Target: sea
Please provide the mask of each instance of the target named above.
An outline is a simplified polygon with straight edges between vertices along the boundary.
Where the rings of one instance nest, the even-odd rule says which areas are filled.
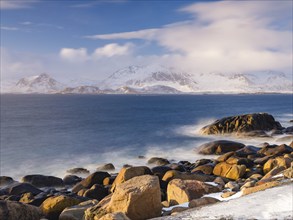
[[[10,176],[17,179],[29,174],[42,174],[63,177],[67,174],[66,170],[77,167],[82,167],[94,172],[99,165],[106,163],[113,163],[116,168],[114,172],[118,172],[121,167],[126,164],[133,165],[147,165],[147,160],[152,157],[162,157],[174,162],[185,160],[193,162],[200,158],[208,158],[214,156],[204,156],[197,154],[196,149],[202,144],[217,139],[235,139],[235,137],[228,137],[202,136],[198,130],[204,126],[220,118],[234,115],[259,112],[266,112],[272,114],[284,127],[293,126],[290,122],[293,118],[293,96],[289,94],[275,94],[199,95],[47,95],[35,94],[29,95],[1,94],[1,126],[0,175]],[[258,145],[264,142],[274,143],[275,139],[246,139],[237,140],[246,144]]]

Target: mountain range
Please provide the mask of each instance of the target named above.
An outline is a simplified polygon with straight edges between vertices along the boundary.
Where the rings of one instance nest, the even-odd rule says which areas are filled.
[[[102,81],[86,80],[72,80],[67,83],[62,83],[51,77],[49,74],[43,73],[39,75],[22,78],[15,83],[6,85],[5,83],[1,83],[1,93],[18,93],[65,94],[176,94],[223,93],[231,94],[240,93],[292,93],[292,80],[283,73],[274,71],[268,71],[244,73],[230,73],[230,74],[218,72],[202,73],[189,73],[172,68],[161,66],[131,66],[118,70]]]

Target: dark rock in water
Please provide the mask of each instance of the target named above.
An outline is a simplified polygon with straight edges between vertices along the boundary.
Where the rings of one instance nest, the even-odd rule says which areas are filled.
[[[48,197],[45,193],[41,193],[35,196],[31,193],[26,193],[22,195],[19,201],[20,202],[27,204],[36,206],[40,206]]]
[[[224,162],[225,161],[230,157],[235,155],[235,152],[231,151],[232,152],[228,152],[220,156],[216,159],[218,162]]]
[[[249,138],[247,137],[256,137],[261,138],[259,137],[265,138],[272,137],[265,132],[266,131],[261,130],[257,130],[255,131],[243,132],[237,132],[236,134],[237,136],[245,138],[245,137]]]
[[[36,175],[29,175],[22,177],[22,182],[27,183],[29,183],[37,187],[60,187],[64,186],[63,180],[60,178],[52,176]]]
[[[68,170],[65,172],[72,174],[89,174],[90,172],[90,171],[84,168],[73,168]]]
[[[195,168],[202,165],[210,163],[213,163],[213,161],[209,159],[198,159],[200,160],[196,160],[196,162],[194,164],[194,168]]]
[[[162,179],[163,181],[168,182],[174,179],[191,180],[196,180],[204,182],[212,182],[216,178],[215,176],[198,173],[190,173],[180,172],[175,170],[171,170],[166,172]]]
[[[109,163],[105,164],[97,168],[97,171],[104,171],[111,170],[115,170],[115,168],[113,164],[112,163]]]
[[[283,133],[283,131],[281,130],[272,130],[271,136],[272,134],[272,136],[277,135],[282,135]]]
[[[83,196],[88,198],[100,200],[99,201],[101,200],[109,194],[109,190],[104,187],[103,186],[98,184],[94,184],[92,187],[84,192]]]
[[[138,158],[141,159],[145,159],[145,156],[141,155],[139,155]]]
[[[233,156],[229,157],[226,161],[226,163],[231,164],[241,165],[245,165],[248,169],[248,167],[252,167],[254,164],[255,163],[251,160],[246,158],[243,158],[235,156]]]
[[[287,127],[284,131],[284,133],[289,134],[293,134],[293,126],[289,126],[291,127]]]
[[[155,167],[154,167],[150,170],[154,173],[153,174],[158,176],[161,177],[160,179],[162,178],[167,171],[171,170],[173,169],[167,166],[157,166]]]
[[[129,164],[125,164],[124,163],[123,168],[133,167],[133,166]]]
[[[1,190],[4,194],[15,195],[20,195],[29,192],[33,194],[34,195],[36,195],[42,192],[43,191],[39,189],[32,185],[28,183],[19,183],[17,182],[10,185],[9,185]]]
[[[150,158],[148,161],[148,164],[155,164],[159,166],[164,166],[162,165],[170,164],[170,163],[167,159],[158,157],[152,157],[154,158]]]
[[[276,140],[276,142],[283,142],[281,143],[293,141],[293,135],[289,135],[287,136],[281,137]]]
[[[248,155],[252,155],[257,154],[257,152],[262,148],[260,148],[253,146],[248,145],[241,149],[236,151],[235,154],[236,156],[243,157],[247,157]]]
[[[201,133],[207,135],[215,134],[217,135],[231,133],[244,133],[254,131],[269,131],[274,129],[277,130],[282,130],[283,128],[279,122],[275,121],[274,117],[272,115],[265,113],[256,113],[252,114],[248,114],[228,117],[223,118],[219,120],[218,120],[211,124],[206,126],[201,129]]]
[[[166,165],[172,169],[172,170],[176,170],[181,172],[185,172],[186,170],[184,166],[181,164],[174,163]]]
[[[214,141],[204,144],[199,147],[199,153],[202,154],[208,155],[211,154],[223,154],[232,151],[236,151],[244,147],[245,147],[245,145],[241,143],[232,141],[224,140],[220,140],[218,141]]]
[[[263,154],[267,156],[278,155],[280,155],[293,152],[293,149],[290,147],[284,144],[280,145],[269,145],[265,147],[264,147],[260,150],[258,152],[259,154]]]
[[[191,171],[191,173],[197,172],[199,171],[205,174],[208,174],[209,175],[213,173],[213,171],[215,164],[213,163],[210,163],[206,164],[198,166]]]
[[[293,123],[293,120],[288,121],[292,123]]]
[[[73,192],[77,193],[80,189],[85,188],[89,188],[93,186],[94,184],[98,184],[102,185],[103,184],[103,180],[107,177],[110,177],[109,173],[100,171],[92,174],[87,177],[79,183],[74,186],[72,190],[72,192]]]
[[[0,219],[3,220],[40,220],[42,216],[41,211],[40,209],[34,206],[24,204],[19,202],[7,201],[1,201],[0,199]]]
[[[13,178],[6,176],[0,176],[0,187],[8,185],[14,182]]]
[[[75,175],[66,175],[63,179],[64,184],[67,185],[74,185],[82,180],[82,178]]]

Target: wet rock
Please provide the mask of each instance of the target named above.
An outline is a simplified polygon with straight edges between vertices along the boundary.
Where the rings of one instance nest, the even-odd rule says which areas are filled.
[[[163,178],[163,175],[168,171],[173,169],[167,166],[157,166],[152,168],[151,169],[152,173],[156,175],[157,174],[158,176],[162,176]]]
[[[52,176],[36,175],[27,175],[23,177],[21,181],[25,183],[29,183],[37,187],[63,187],[64,185],[63,180],[60,178]]]
[[[103,185],[106,186],[112,185],[115,180],[115,179],[117,176],[118,175],[113,175],[110,177],[106,177],[103,181]]]
[[[246,170],[246,166],[244,165],[232,165],[225,162],[221,162],[216,165],[213,171],[214,174],[218,176],[225,177],[231,179],[236,180],[240,178],[244,175]]]
[[[246,158],[242,158],[234,156],[229,157],[226,161],[226,163],[231,164],[241,165],[245,165],[247,167],[252,167],[254,164],[252,160]]]
[[[93,173],[84,179],[73,187],[72,192],[76,192],[75,193],[84,188],[89,188],[93,186],[94,184],[98,184],[102,185],[103,184],[103,180],[107,177],[111,177],[109,176],[111,175],[106,172],[99,171],[94,173]]]
[[[277,167],[284,167],[285,169],[290,167],[290,165],[293,160],[290,158],[285,158],[281,156],[278,157],[269,159],[264,165],[263,168],[263,172],[266,174],[274,168]]]
[[[96,171],[110,171],[115,170],[115,168],[113,164],[111,163],[106,163],[108,164],[104,164],[96,169],[98,170]]]
[[[234,153],[236,152],[230,151],[232,152],[228,152],[218,157],[217,160],[219,162],[224,162],[230,157],[236,154]]]
[[[290,147],[284,144],[280,145],[269,145],[263,148],[259,151],[258,152],[259,154],[263,154],[267,156],[280,155],[293,152],[293,149]]]
[[[34,206],[29,205],[18,202],[10,201],[6,201],[0,200],[0,219],[3,220],[40,220],[42,215],[40,209]]]
[[[257,154],[258,151],[262,149],[254,146],[252,146],[248,145],[241,149],[236,151],[235,154],[236,156],[241,157],[247,157],[249,155],[253,155]]]
[[[289,126],[291,127],[287,127],[284,131],[284,133],[289,134],[293,134],[293,126]]]
[[[105,188],[101,185],[97,184],[94,184],[90,189],[85,191],[83,195],[85,197],[93,199],[101,200],[109,194],[109,190]]]
[[[271,156],[263,156],[265,157],[258,158],[254,160],[255,165],[256,164],[263,165],[271,158],[273,157]]]
[[[219,134],[234,133],[245,133],[255,131],[263,131],[278,130],[282,130],[283,128],[279,122],[275,121],[274,117],[272,115],[265,113],[255,113],[253,114],[249,114],[227,117],[223,118],[219,120],[217,120],[213,123],[209,125],[208,125],[201,129],[201,133],[207,135],[214,134],[221,135]]]
[[[72,174],[89,174],[90,172],[90,171],[84,168],[73,168],[68,170],[65,172]]]
[[[14,182],[13,178],[6,176],[0,176],[0,187],[2,187],[10,184]]]
[[[274,168],[267,173],[266,174],[261,180],[272,178],[274,176],[280,173],[286,169],[286,167],[282,166],[278,166]]]
[[[148,160],[148,164],[155,164],[159,166],[161,166],[166,165],[171,163],[167,160],[168,159],[157,157],[153,157]]]
[[[109,213],[100,218],[99,220],[130,220],[124,213],[120,212],[116,212],[114,213]]]
[[[41,190],[28,183],[14,183],[8,186],[4,190],[8,193],[6,194],[13,195],[20,195],[29,192],[33,194],[34,195],[36,195],[42,192]]]
[[[220,191],[219,188],[211,185],[206,184],[203,182],[195,180],[185,180],[175,179],[171,181],[170,181],[167,188],[167,193],[168,201],[171,205],[175,205],[180,204],[191,201],[191,200],[199,198],[206,194],[218,192]]]
[[[215,164],[213,164],[209,163],[211,164],[206,164],[198,166],[191,171],[191,173],[197,172],[199,171],[205,174],[209,175],[213,173],[213,171]]]
[[[219,202],[219,200],[215,198],[209,197],[201,197],[203,198],[195,199],[191,200],[189,204],[189,208],[201,207],[202,206],[213,204]]]
[[[176,170],[181,172],[185,172],[186,170],[185,166],[181,164],[180,164],[173,163],[166,166],[169,166],[172,170]]]
[[[66,175],[63,179],[64,184],[67,185],[74,185],[82,180],[82,178],[75,175]]]
[[[245,145],[241,143],[232,141],[224,140],[217,140],[219,141],[214,141],[204,144],[199,147],[199,153],[202,154],[208,155],[213,154],[222,154],[233,151],[236,151],[244,147],[245,147]]]
[[[195,173],[189,174],[191,173],[183,173],[178,171],[172,170],[166,172],[162,179],[163,181],[168,182],[174,179],[189,180],[196,180],[204,182],[210,182],[214,181],[215,177],[210,175],[201,174]]]
[[[30,192],[28,193],[24,193],[19,200],[19,202],[21,202],[27,204],[36,206],[40,206],[43,202],[44,201],[48,198],[47,194],[43,193],[41,193],[35,196],[31,193]]]
[[[134,167],[122,168],[119,173],[112,185],[111,191],[114,192],[116,187],[122,183],[134,177],[139,176],[145,175],[148,174],[152,174],[151,170],[148,167],[144,166],[137,166],[139,167]]]
[[[40,207],[42,211],[48,219],[52,220],[57,219],[63,210],[68,207],[74,206],[80,203],[81,201],[79,199],[67,196],[61,195],[60,196],[56,196],[50,197],[43,202]]]

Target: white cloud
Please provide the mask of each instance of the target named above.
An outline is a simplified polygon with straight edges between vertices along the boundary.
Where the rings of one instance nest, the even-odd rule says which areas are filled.
[[[20,24],[25,25],[32,25],[33,23],[29,21],[24,21],[26,22],[20,22]]]
[[[88,59],[87,50],[86,48],[80,48],[76,49],[72,48],[62,48],[60,51],[60,57],[65,60],[76,62],[80,62],[85,61]]]
[[[20,29],[16,27],[15,27],[1,26],[0,29],[2,30],[13,31],[17,31]]]
[[[94,51],[93,56],[96,57],[108,57],[126,55],[130,53],[132,48],[133,48],[133,44],[131,43],[127,43],[123,45],[119,46],[121,45],[114,43],[110,43],[112,44],[108,44],[100,48],[98,48]]]
[[[1,0],[0,3],[0,7],[1,11],[3,8],[3,10],[8,9],[8,10],[17,9],[29,8],[32,7],[33,4],[39,2],[39,0]]]

